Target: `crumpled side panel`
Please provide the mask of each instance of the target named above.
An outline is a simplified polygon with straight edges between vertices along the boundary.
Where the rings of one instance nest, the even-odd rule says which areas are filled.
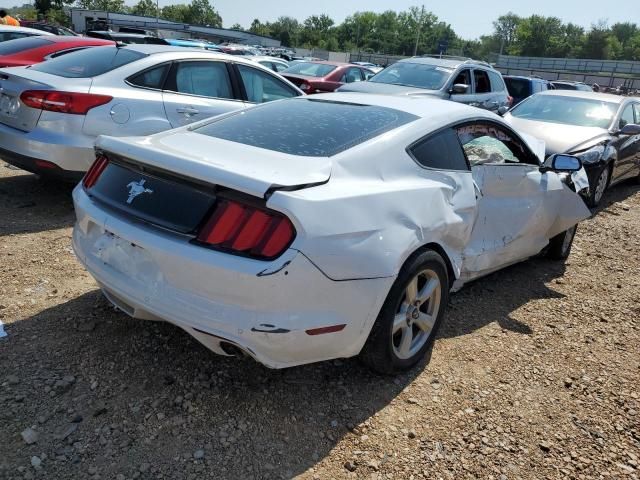
[[[475,215],[475,197],[471,172],[443,172],[427,170],[414,171],[414,176],[382,180],[353,181],[349,179],[333,179],[326,185],[296,192],[277,192],[270,200],[270,206],[288,212],[295,224],[299,236],[291,247],[302,252],[331,279],[338,280],[395,276],[404,262],[416,249],[428,243],[437,243],[446,251],[457,277],[462,266],[461,253],[469,238]]]

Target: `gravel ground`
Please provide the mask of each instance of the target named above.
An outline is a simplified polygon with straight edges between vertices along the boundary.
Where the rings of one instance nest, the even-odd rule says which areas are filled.
[[[565,266],[543,259],[530,260],[478,281],[452,296],[448,318],[435,344],[430,364],[395,378],[374,376],[352,359],[277,371],[269,370],[251,361],[216,357],[179,329],[168,324],[132,320],[109,306],[74,257],[69,244],[73,217],[69,187],[53,185],[0,165],[0,317],[9,336],[0,340],[0,479],[198,479],[327,478],[428,479],[639,478],[640,462],[640,187],[629,183],[615,188],[606,196],[604,206],[579,228],[572,254]]]

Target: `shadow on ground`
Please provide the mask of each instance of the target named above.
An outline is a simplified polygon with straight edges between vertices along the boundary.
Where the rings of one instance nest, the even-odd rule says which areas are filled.
[[[114,310],[97,290],[8,326],[9,338],[0,344],[0,364],[8,366],[3,373],[29,379],[19,386],[24,399],[0,412],[0,422],[5,438],[11,438],[0,449],[9,466],[31,452],[19,438],[20,431],[44,415],[43,439],[35,449],[57,459],[56,467],[80,477],[89,465],[129,478],[145,462],[160,471],[171,469],[171,478],[196,478],[204,471],[216,471],[216,478],[290,478],[313,467],[331,452],[345,434],[361,435],[357,426],[392,402],[425,369],[424,365],[396,378],[375,376],[353,359],[330,362],[277,371],[267,369],[249,360],[229,359],[213,355],[180,329],[169,324],[134,320]],[[441,338],[465,335],[496,321],[505,329],[524,334],[531,333],[530,327],[511,318],[511,312],[532,299],[559,295],[543,285],[563,272],[561,265],[538,258],[481,280],[454,296]],[[84,419],[65,441],[55,439],[77,412]],[[74,375],[75,383],[58,391],[54,384],[66,375]],[[194,463],[192,454],[202,448],[205,458]],[[44,393],[47,384],[53,385],[53,393]],[[486,312],[480,317],[475,310]]]
[[[62,228],[71,226],[75,220],[71,195],[74,184],[42,179],[35,175],[16,169],[13,176],[0,176],[0,237],[12,234],[34,233],[49,230]],[[0,160],[0,169],[6,170],[8,167]]]

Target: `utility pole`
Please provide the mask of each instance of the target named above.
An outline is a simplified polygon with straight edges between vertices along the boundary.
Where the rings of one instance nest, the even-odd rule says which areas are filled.
[[[159,38],[159,0],[156,0],[156,34]]]
[[[413,55],[416,56],[417,54],[417,50],[421,31],[424,17],[424,9],[425,11],[424,5],[422,5],[420,18],[417,30],[415,48],[414,46],[414,51]]]

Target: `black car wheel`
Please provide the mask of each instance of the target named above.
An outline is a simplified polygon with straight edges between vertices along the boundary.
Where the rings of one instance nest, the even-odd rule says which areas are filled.
[[[604,195],[610,183],[611,177],[611,169],[610,165],[604,165],[590,181],[589,195],[587,201],[588,206],[593,208],[598,206]]]
[[[570,253],[577,229],[577,225],[574,225],[573,227],[557,235],[550,240],[547,252],[548,257],[555,260],[564,260],[569,257]]]
[[[410,258],[401,270],[386,299],[360,355],[361,360],[374,371],[383,374],[393,374],[410,369],[422,359],[434,340],[444,315],[449,296],[449,281],[447,267],[443,259],[438,253],[428,250]]]

